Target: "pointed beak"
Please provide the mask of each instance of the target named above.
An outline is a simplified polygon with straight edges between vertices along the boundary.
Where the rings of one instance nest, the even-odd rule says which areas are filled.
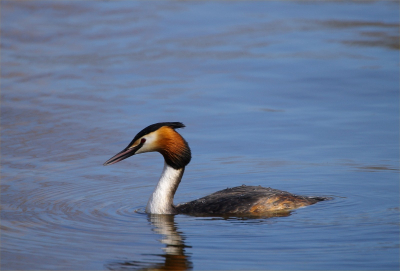
[[[135,154],[137,150],[139,150],[143,145],[143,143],[140,143],[139,145],[132,147],[129,146],[127,147],[123,150],[112,157],[103,164],[105,166],[109,165],[114,164],[127,158]]]

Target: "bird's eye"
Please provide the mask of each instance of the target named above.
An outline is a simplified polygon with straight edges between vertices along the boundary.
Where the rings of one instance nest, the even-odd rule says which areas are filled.
[[[144,138],[142,138],[140,143],[142,144],[146,142],[146,139]]]

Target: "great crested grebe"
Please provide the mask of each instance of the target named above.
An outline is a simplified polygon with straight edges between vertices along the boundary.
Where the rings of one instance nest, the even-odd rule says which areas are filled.
[[[295,195],[288,192],[270,188],[266,188],[259,186],[246,186],[244,185],[219,191],[205,197],[189,202],[177,205],[173,205],[173,199],[184,172],[185,166],[188,165],[191,159],[191,152],[187,142],[175,129],[182,128],[186,126],[179,122],[163,122],[150,125],[139,132],[125,149],[115,155],[103,164],[106,166],[116,163],[136,154],[156,151],[162,154],[165,160],[164,167],[160,179],[147,204],[146,209],[146,213],[157,214],[195,214],[204,215],[208,214],[217,215],[229,214],[246,215],[258,215],[270,212],[286,211],[310,205],[328,199],[324,197],[311,197]]]

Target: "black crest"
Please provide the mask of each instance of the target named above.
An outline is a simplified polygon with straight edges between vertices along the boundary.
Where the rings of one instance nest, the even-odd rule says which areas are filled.
[[[164,126],[167,126],[173,129],[184,128],[185,126],[183,123],[179,122],[161,122],[159,123],[153,124],[148,126],[140,131],[134,138],[129,145],[131,145],[138,139],[146,135],[159,129]]]

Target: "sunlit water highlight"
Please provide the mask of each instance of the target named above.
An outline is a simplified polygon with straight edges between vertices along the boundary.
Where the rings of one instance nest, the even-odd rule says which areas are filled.
[[[313,270],[397,270],[399,266],[399,7],[397,1],[350,2],[216,1],[195,2],[185,1],[117,2],[81,1],[1,1],[1,269],[70,270],[132,269],[149,268],[233,270],[300,269]],[[225,188],[244,184],[265,186],[310,196],[329,196],[335,199],[294,211],[287,216],[251,218],[232,217],[151,216],[142,212],[163,167],[162,157],[155,153],[139,155],[109,167],[101,165],[128,144],[135,134],[147,125],[161,121],[181,121],[188,127],[180,132],[189,142],[193,155],[177,193],[175,203],[188,201]]]

